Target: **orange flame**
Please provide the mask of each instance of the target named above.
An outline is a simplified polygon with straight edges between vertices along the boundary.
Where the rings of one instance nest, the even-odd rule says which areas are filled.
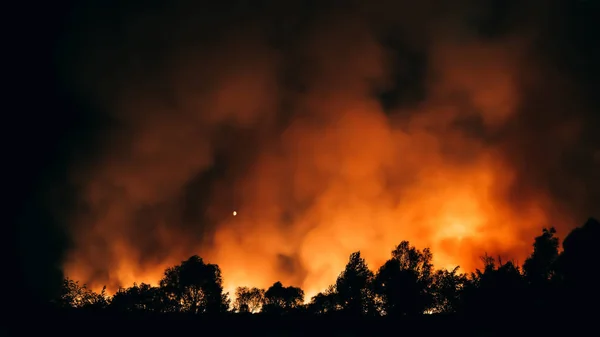
[[[242,34],[223,37],[221,45],[213,50],[169,46],[164,68],[143,76],[124,66],[116,96],[103,95],[104,88],[90,89],[117,118],[123,130],[108,138],[106,148],[94,169],[74,171],[74,180],[83,187],[83,197],[91,211],[71,218],[75,246],[65,265],[66,274],[97,289],[107,284],[110,292],[138,281],[156,285],[165,269],[196,253],[221,267],[226,289],[232,294],[236,286],[268,287],[276,281],[302,287],[309,298],[334,282],[351,252],[361,250],[373,269],[382,264],[401,240],[408,240],[419,248],[431,247],[436,267],[460,267],[467,272],[474,269],[485,251],[523,260],[529,251],[533,236],[544,226],[555,203],[539,189],[513,200],[516,169],[507,157],[501,141],[490,141],[484,135],[494,135],[519,115],[522,97],[520,80],[524,72],[541,72],[527,57],[527,41],[516,39],[486,43],[463,36],[438,38],[425,36],[412,48],[429,53],[425,85],[426,98],[415,104],[385,110],[374,92],[390,86],[392,70],[402,68],[403,61],[393,57],[392,51],[381,45],[369,20],[341,15],[305,31],[284,51],[272,48],[253,24]],[[211,198],[202,222],[182,216],[193,181],[214,167],[216,157],[222,157],[229,167],[203,190]],[[281,84],[282,73],[299,83],[300,90]],[[86,78],[85,83],[101,82],[95,78]],[[207,229],[203,221],[213,223],[213,230]],[[415,25],[417,32],[427,20]]]

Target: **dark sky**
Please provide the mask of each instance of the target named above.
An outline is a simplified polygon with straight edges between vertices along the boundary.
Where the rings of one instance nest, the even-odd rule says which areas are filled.
[[[169,4],[162,1],[106,1],[100,6],[92,1],[59,1],[50,3],[41,2],[26,10],[16,11],[14,33],[18,57],[12,69],[18,75],[12,84],[17,102],[5,111],[4,135],[8,154],[5,158],[8,204],[11,234],[15,236],[17,258],[8,262],[21,287],[37,289],[31,294],[50,293],[61,276],[60,267],[74,232],[66,216],[76,209],[88,207],[80,196],[71,176],[74,167],[84,168],[99,166],[107,150],[107,138],[128,123],[110,111],[113,83],[157,84],[166,59],[163,50],[187,50],[187,44],[218,51],[211,57],[218,59],[221,40],[244,29],[246,22],[261,22],[258,34],[273,48],[287,55],[285,67],[305,68],[311,74],[311,63],[296,59],[301,39],[315,22],[338,17],[357,14],[340,6],[341,1],[282,1],[222,1],[218,5],[192,6],[186,0]],[[531,49],[531,61],[542,63],[542,76],[524,71],[520,84],[527,93],[519,103],[520,112],[498,131],[481,132],[480,120],[467,118],[459,121],[471,132],[498,144],[497,149],[518,173],[510,196],[516,204],[526,195],[542,190],[578,220],[600,215],[600,147],[599,44],[600,38],[594,18],[600,16],[598,1],[542,1],[489,1],[466,18],[468,27],[483,41],[503,40],[507,36],[526,36],[533,26],[538,30]],[[376,94],[387,111],[418,105],[426,95],[424,69],[433,52],[420,46],[421,33],[410,29],[427,25],[409,23],[412,16],[408,15],[397,22],[385,17],[391,2],[375,1],[368,16],[380,19],[382,25],[379,43],[403,58],[404,70],[394,69],[390,85],[385,85]],[[180,203],[204,204],[207,192],[196,186],[208,186],[220,175],[240,176],[231,167],[246,167],[255,154],[251,148],[230,159],[224,149],[262,142],[253,131],[225,127],[205,131],[217,148],[210,169],[185,184],[187,198]],[[281,70],[284,75],[280,86],[303,92],[307,85],[298,72]],[[577,131],[565,144],[555,132],[573,120],[579,122]],[[143,67],[162,69],[157,71],[136,73],[135,64],[123,61],[122,57],[134,54],[141,58]],[[276,118],[276,123],[285,125],[296,118],[287,111]],[[226,132],[235,132],[238,141],[221,140]],[[129,33],[135,35],[136,46],[127,46]],[[415,6],[414,21],[426,10]],[[185,29],[197,31],[191,40]],[[278,130],[282,128],[265,126],[265,130]],[[193,214],[196,207],[181,211]],[[139,245],[154,245],[150,239]],[[451,7],[432,6],[441,11]],[[410,12],[410,5],[401,10]],[[136,24],[143,28],[136,33]],[[174,29],[173,22],[182,23]]]

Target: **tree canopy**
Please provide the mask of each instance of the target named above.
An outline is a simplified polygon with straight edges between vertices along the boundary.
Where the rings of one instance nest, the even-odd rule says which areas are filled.
[[[562,253],[555,228],[545,228],[533,240],[532,251],[521,267],[514,261],[483,254],[481,268],[469,274],[460,271],[458,266],[452,269],[435,269],[432,263],[433,253],[427,248],[420,250],[404,240],[391,250],[390,259],[372,271],[359,250],[350,254],[346,265],[337,278],[328,288],[307,300],[301,287],[274,282],[267,290],[253,287],[238,287],[233,294],[224,293],[220,267],[195,255],[175,266],[166,269],[158,285],[138,284],[118,290],[112,297],[104,291],[97,293],[71,279],[64,279],[61,295],[52,301],[57,307],[84,310],[110,310],[122,312],[181,313],[203,315],[232,313],[243,314],[291,315],[394,316],[415,316],[427,313],[459,313],[489,316],[503,312],[524,313],[532,310],[547,312],[560,305],[583,305],[600,297],[592,275],[600,260],[594,240],[600,236],[600,223],[592,218],[585,225],[572,231],[564,241]]]

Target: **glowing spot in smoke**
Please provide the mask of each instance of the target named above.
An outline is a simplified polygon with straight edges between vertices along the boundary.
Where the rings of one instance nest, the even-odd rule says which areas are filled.
[[[237,216],[237,211],[233,211],[232,215],[233,213],[233,216]]]
[[[451,222],[446,225],[446,229],[444,232],[450,237],[454,237],[458,239],[461,239],[470,235],[472,231],[474,226],[470,225],[467,225],[465,221],[456,220]]]

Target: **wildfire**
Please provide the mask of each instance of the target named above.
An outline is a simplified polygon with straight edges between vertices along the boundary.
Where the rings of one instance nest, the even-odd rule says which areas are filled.
[[[542,73],[540,62],[533,62],[526,39],[508,39],[486,42],[449,30],[408,43],[413,50],[425,53],[426,72],[421,79],[403,78],[409,88],[419,87],[421,99],[387,108],[378,94],[394,84],[394,74],[411,66],[375,36],[386,23],[342,15],[317,22],[280,50],[256,28],[225,34],[214,49],[169,41],[155,57],[162,61],[146,66],[148,73],[134,71],[129,62],[115,71],[111,62],[90,63],[82,72],[90,101],[99,101],[119,124],[114,133],[107,135],[95,165],[83,168],[74,165],[73,180],[79,187],[86,210],[69,218],[75,244],[65,263],[66,275],[99,290],[105,283],[111,292],[135,282],[157,284],[166,269],[195,254],[221,267],[226,290],[233,294],[236,286],[268,287],[277,281],[303,288],[308,298],[334,282],[352,252],[360,250],[373,270],[383,264],[395,246],[405,239],[420,249],[430,247],[436,266],[473,271],[484,252],[522,260],[530,250],[532,238],[547,222],[554,203],[538,186],[520,190],[519,169],[509,154],[508,144],[519,136],[513,130],[525,96],[521,77]],[[172,24],[174,41],[194,41],[194,36]],[[422,20],[411,31],[428,32]],[[123,47],[122,60],[130,60],[132,51]]]

